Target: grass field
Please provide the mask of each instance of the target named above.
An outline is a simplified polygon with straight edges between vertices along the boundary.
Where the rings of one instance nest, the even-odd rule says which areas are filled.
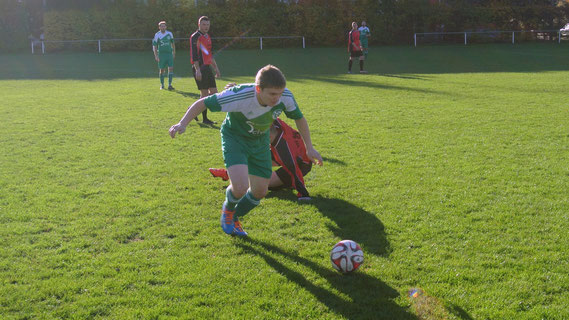
[[[223,166],[218,128],[225,114],[210,114],[219,124],[214,128],[191,123],[186,134],[172,140],[166,133],[198,96],[186,53],[180,53],[176,61],[175,92],[160,91],[152,53],[72,53],[40,55],[0,55],[0,319],[108,318],[124,319],[569,319],[569,46],[553,44],[511,45],[372,48],[367,63],[368,75],[348,74],[345,48],[248,51],[226,50],[216,57],[223,76],[217,83],[252,81],[257,68],[272,62],[286,73],[289,86],[309,122],[315,147],[325,158],[325,166],[315,168],[305,177],[314,201],[298,205],[291,190],[272,192],[242,222],[250,237],[246,240],[226,236],[219,227],[219,212],[227,183],[212,178],[206,168]],[[358,272],[344,277],[333,270],[329,261],[329,250],[340,239],[353,239],[363,247],[366,261]],[[414,287],[425,293],[414,299],[407,294]]]

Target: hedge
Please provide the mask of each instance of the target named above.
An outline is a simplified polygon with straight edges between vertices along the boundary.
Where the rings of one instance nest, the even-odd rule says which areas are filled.
[[[188,38],[197,28],[197,20],[200,15],[208,15],[213,23],[210,32],[213,37],[234,37],[239,35],[256,36],[281,36],[298,35],[305,36],[307,44],[311,46],[344,46],[352,22],[366,20],[372,34],[369,44],[411,44],[414,32],[488,30],[557,29],[569,21],[569,5],[559,6],[534,5],[526,6],[489,6],[473,5],[473,1],[460,0],[439,2],[426,0],[302,0],[288,4],[274,0],[209,0],[207,5],[201,0],[196,8],[192,1],[148,0],[146,5],[139,1],[111,1],[105,6],[95,6],[79,9],[56,8],[44,13],[45,40],[113,39],[132,38],[152,38],[157,29],[157,21],[166,20],[169,28],[177,38]],[[105,50],[138,49],[149,49],[149,43],[105,42]],[[6,26],[10,24],[0,13],[0,32],[10,33]],[[55,49],[67,46],[88,47],[96,44],[49,44]],[[259,43],[242,41],[241,46],[254,45]],[[0,50],[9,44],[0,41]]]

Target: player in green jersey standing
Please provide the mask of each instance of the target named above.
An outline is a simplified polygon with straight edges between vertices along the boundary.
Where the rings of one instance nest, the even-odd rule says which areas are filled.
[[[361,27],[358,29],[360,34],[360,42],[363,49],[363,53],[366,60],[367,60],[368,52],[368,39],[370,35],[370,31],[368,27],[367,26],[366,21],[362,21]]]
[[[155,35],[153,41],[153,50],[155,59],[158,63],[159,73],[161,85],[160,89],[164,90],[164,80],[167,67],[168,70],[168,90],[175,90],[172,86],[173,72],[173,66],[175,55],[175,50],[174,37],[171,32],[166,30],[166,21],[160,21],[158,25],[160,30]]]
[[[266,196],[272,172],[272,165],[269,135],[269,129],[274,120],[283,112],[289,118],[294,119],[306,147],[306,154],[311,161],[322,166],[322,158],[312,145],[308,124],[297,104],[292,93],[286,87],[286,78],[276,66],[268,65],[258,71],[254,84],[237,85],[221,92],[200,99],[193,103],[179,122],[169,129],[169,134],[173,139],[177,134],[182,134],[191,120],[207,108],[212,112],[219,111],[227,112],[227,116],[221,126],[221,138],[223,157],[231,182],[226,191],[226,196],[222,207],[221,226],[224,232],[232,235],[247,236],[241,225],[239,219],[260,204],[260,200]]]

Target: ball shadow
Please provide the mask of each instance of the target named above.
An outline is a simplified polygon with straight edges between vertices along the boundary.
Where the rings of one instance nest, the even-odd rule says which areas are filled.
[[[392,300],[399,296],[398,292],[380,280],[358,271],[347,275],[342,275],[330,268],[326,268],[312,261],[282,249],[266,242],[248,238],[237,240],[236,245],[245,252],[262,257],[274,270],[307,291],[331,310],[347,319],[418,319],[405,308],[395,304]],[[310,269],[328,282],[332,288],[344,295],[349,297],[348,299],[324,287],[317,285],[298,272],[289,268],[281,262],[283,258],[293,263]]]

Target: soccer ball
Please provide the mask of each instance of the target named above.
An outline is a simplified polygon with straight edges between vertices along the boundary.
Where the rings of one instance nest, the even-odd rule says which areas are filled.
[[[360,246],[355,242],[351,240],[342,240],[333,246],[330,256],[330,259],[333,267],[338,271],[344,273],[349,273],[358,269],[364,260],[363,252]]]

